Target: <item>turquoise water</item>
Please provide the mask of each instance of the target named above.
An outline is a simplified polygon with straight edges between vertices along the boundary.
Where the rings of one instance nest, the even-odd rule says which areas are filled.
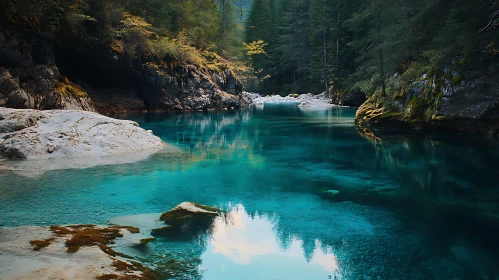
[[[242,111],[183,113],[129,116],[164,140],[181,148],[183,153],[174,157],[161,153],[139,163],[98,167],[79,170],[55,170],[30,175],[7,172],[0,173],[0,226],[106,223],[110,219],[118,216],[165,212],[181,202],[190,201],[220,207],[228,211],[227,216],[216,220],[208,233],[192,240],[174,241],[161,238],[144,248],[132,249],[145,262],[175,279],[494,279],[499,276],[498,262],[499,246],[496,235],[499,231],[499,145],[496,140],[481,137],[441,133],[425,134],[407,131],[380,130],[373,133],[358,131],[353,124],[355,109],[331,108],[320,110],[302,110],[297,105],[275,106]]]

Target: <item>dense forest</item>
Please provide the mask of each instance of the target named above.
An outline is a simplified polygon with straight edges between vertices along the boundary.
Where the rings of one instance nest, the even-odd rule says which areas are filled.
[[[441,0],[414,1],[404,0],[391,1],[367,0],[348,1],[336,0],[233,0],[197,0],[175,1],[153,0],[140,1],[96,0],[45,1],[35,0],[8,0],[0,3],[0,25],[9,30],[26,31],[50,38],[58,44],[77,44],[86,48],[103,47],[128,63],[173,69],[178,65],[191,65],[214,72],[229,71],[245,84],[246,90],[259,92],[263,94],[318,93],[332,89],[331,93],[361,92],[368,96],[378,91],[383,96],[394,96],[400,94],[402,88],[424,77],[434,78],[437,85],[446,81],[455,86],[468,77],[470,72],[494,72],[499,52],[497,27],[499,23],[499,1]],[[437,97],[439,90],[432,90]]]
[[[225,0],[189,0],[185,1],[139,0],[73,0],[65,1],[53,0],[49,1],[33,0],[9,0],[0,2],[0,22],[3,27],[20,31],[26,30],[57,39],[61,43],[76,42],[90,46],[103,45],[120,56],[131,60],[135,59],[196,64],[217,69],[217,63],[226,63],[225,59],[236,61],[243,51],[242,41],[244,36],[244,19],[247,12],[248,4],[246,0],[229,1]]]
[[[259,90],[266,92],[320,92],[332,85],[338,90],[359,89],[369,95],[379,88],[384,93],[390,90],[390,79],[395,74],[402,77],[401,83],[412,82],[425,73],[439,73],[443,75],[454,72],[454,82],[463,79],[464,71],[488,68],[491,62],[497,59],[498,47],[499,2],[486,0],[473,1],[467,0],[430,0],[422,1],[400,0],[393,1],[363,0],[348,1],[338,0],[254,0],[246,25],[246,41],[250,42],[262,40],[265,53],[252,56],[252,65],[258,70],[258,76],[262,81]]]

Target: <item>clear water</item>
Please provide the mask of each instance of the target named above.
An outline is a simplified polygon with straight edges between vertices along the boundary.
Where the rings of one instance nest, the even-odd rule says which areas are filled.
[[[331,108],[320,110],[303,110],[294,105],[281,105],[243,111],[235,111],[129,116],[164,140],[181,148],[186,154],[173,158],[161,153],[139,163],[99,167],[80,170],[57,170],[31,176],[7,172],[0,173],[0,226],[106,223],[110,219],[118,216],[165,212],[181,202],[190,201],[220,207],[228,211],[227,216],[216,220],[211,231],[193,240],[174,242],[162,238],[141,249],[131,249],[145,262],[174,279],[498,279],[499,231],[499,143],[483,137],[439,133],[425,134],[406,131],[377,131],[377,137],[357,131],[353,124],[355,109]]]

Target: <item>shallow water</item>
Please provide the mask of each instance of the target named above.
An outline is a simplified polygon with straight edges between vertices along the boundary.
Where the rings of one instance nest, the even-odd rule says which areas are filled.
[[[295,105],[267,106],[253,110],[129,116],[166,141],[180,147],[185,153],[173,157],[162,152],[140,163],[89,168],[58,170],[32,174],[28,172],[0,172],[0,224],[6,226],[90,223],[103,224],[117,216],[164,212],[185,200],[220,207],[228,211],[225,217],[217,219],[210,231],[192,240],[176,241],[161,239],[135,252],[146,262],[175,279],[492,279],[499,278],[497,233],[499,229],[499,146],[497,141],[480,137],[441,133],[425,134],[406,131],[382,130],[374,133],[357,131],[353,124],[355,109],[334,107],[317,110],[303,110]]]

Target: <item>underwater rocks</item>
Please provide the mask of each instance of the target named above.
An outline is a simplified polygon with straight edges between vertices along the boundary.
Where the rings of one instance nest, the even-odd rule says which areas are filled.
[[[118,156],[144,152],[150,155],[167,145],[159,138],[139,127],[137,123],[130,121],[113,119],[92,112],[80,111],[46,111],[0,108],[0,157],[9,158],[39,159],[83,158],[88,157],[91,162],[100,157],[109,156]]]
[[[190,202],[183,202],[167,212],[162,214],[160,218],[167,226],[165,227],[152,230],[152,235],[155,236],[166,237],[177,240],[189,239],[207,230],[211,227],[213,220],[221,214],[223,210],[216,208],[202,205]]]

